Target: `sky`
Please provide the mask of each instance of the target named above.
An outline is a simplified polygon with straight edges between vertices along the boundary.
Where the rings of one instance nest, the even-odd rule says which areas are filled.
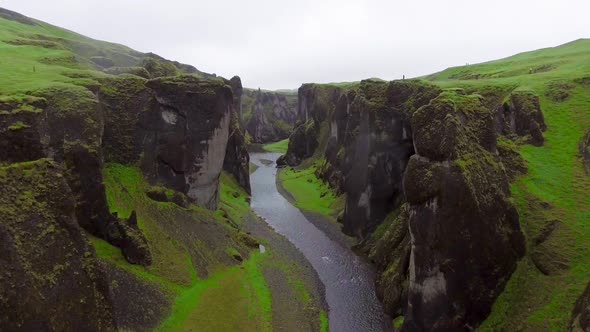
[[[143,52],[153,52],[170,59],[193,65],[202,71],[229,77],[239,74],[245,87],[269,89],[295,89],[303,83],[314,82],[318,83],[355,81],[376,76],[388,80],[421,76],[443,70],[448,67],[493,60],[525,51],[554,46],[581,38],[590,38],[590,24],[588,20],[590,0],[403,0],[181,0],[0,0],[0,6],[20,13],[94,38],[123,44]]]

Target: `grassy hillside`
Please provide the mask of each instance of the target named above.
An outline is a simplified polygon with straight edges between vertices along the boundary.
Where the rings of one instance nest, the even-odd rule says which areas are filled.
[[[590,279],[590,176],[584,173],[583,166],[578,153],[578,145],[582,137],[590,128],[590,40],[582,39],[560,46],[520,54],[507,58],[480,64],[453,68],[425,77],[445,88],[462,88],[481,91],[508,90],[516,89],[532,91],[540,96],[542,108],[548,128],[545,134],[546,141],[543,147],[523,146],[519,149],[528,163],[529,172],[512,184],[512,195],[521,216],[521,224],[527,237],[528,245],[527,255],[520,263],[504,292],[496,302],[491,315],[481,327],[482,330],[513,330],[524,329],[562,331],[566,329],[574,303]],[[535,247],[533,242],[551,221],[560,225],[543,245]],[[533,258],[562,268],[549,275],[542,274],[533,262]]]
[[[0,71],[4,77],[11,77],[0,81],[0,96],[12,95],[21,96],[36,90],[54,86],[80,86],[91,87],[96,85],[95,79],[106,75],[105,72],[118,73],[122,71],[135,73],[140,75],[175,74],[181,72],[200,74],[194,67],[162,59],[156,55],[141,53],[122,45],[95,40],[70,31],[5,10],[0,7]],[[142,70],[141,66],[148,68]]]

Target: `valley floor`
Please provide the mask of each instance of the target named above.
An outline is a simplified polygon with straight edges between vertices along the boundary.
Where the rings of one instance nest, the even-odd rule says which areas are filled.
[[[220,241],[214,246],[201,243],[196,245],[198,253],[209,266],[205,269],[193,260],[194,252],[177,237],[168,237],[168,218],[181,217],[175,204],[155,202],[143,197],[143,184],[140,173],[132,168],[114,164],[107,167],[105,181],[111,206],[117,213],[126,215],[128,205],[137,209],[140,227],[145,232],[154,254],[154,264],[148,268],[128,264],[119,249],[98,238],[92,238],[97,253],[109,275],[117,320],[121,329],[152,329],[163,331],[312,331],[327,330],[327,321],[322,284],[313,269],[299,251],[283,237],[274,232],[265,222],[251,213],[246,200],[247,196],[229,175],[224,174],[221,189],[221,208],[216,214],[191,206],[193,223],[239,223],[239,234],[247,234],[247,238],[259,241],[264,249],[254,247],[246,254],[231,247],[231,242]],[[215,256],[226,246],[227,252],[243,262],[220,262]]]

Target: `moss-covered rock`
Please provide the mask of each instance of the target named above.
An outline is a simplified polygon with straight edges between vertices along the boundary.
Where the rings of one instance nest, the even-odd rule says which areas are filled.
[[[243,98],[244,114],[248,114],[245,128],[251,136],[254,143],[266,143],[279,141],[289,137],[297,120],[297,95],[294,93],[275,91],[252,90],[246,89]]]
[[[498,131],[507,136],[513,136],[524,137],[528,143],[538,146],[543,145],[544,141],[543,133],[547,128],[540,105],[539,97],[532,92],[524,91],[516,91],[511,94],[504,103],[497,111],[495,120],[497,124]]]
[[[47,158],[35,161],[15,164],[0,168],[0,326],[7,331],[58,330],[110,331],[116,329],[113,317],[107,282],[103,271],[99,268],[93,248],[84,232],[76,222],[73,195],[59,166]]]
[[[404,177],[404,186],[409,207],[409,226],[411,237],[411,250],[410,254],[408,304],[402,329],[409,330],[433,329],[438,330],[457,330],[467,326],[476,327],[489,313],[495,298],[499,295],[511,274],[515,270],[517,260],[524,255],[524,237],[520,230],[517,211],[508,199],[508,181],[504,167],[496,153],[496,136],[493,124],[493,111],[486,108],[479,96],[466,94],[456,91],[447,91],[416,112],[411,121],[417,155],[412,156]],[[422,191],[423,187],[428,189],[426,194]]]

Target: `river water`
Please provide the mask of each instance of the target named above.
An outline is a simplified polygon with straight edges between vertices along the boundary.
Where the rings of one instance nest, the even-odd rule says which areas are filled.
[[[252,153],[250,157],[252,162],[260,167],[251,176],[252,198],[252,209],[261,217],[277,232],[283,235],[298,248],[313,266],[325,286],[326,298],[329,308],[329,317],[330,331],[339,332],[346,332],[383,331],[385,323],[382,307],[376,296],[374,286],[375,275],[371,266],[345,246],[331,240],[323,231],[316,227],[295,207],[280,194],[276,186],[276,175],[277,171],[274,161],[281,155],[276,153]]]

